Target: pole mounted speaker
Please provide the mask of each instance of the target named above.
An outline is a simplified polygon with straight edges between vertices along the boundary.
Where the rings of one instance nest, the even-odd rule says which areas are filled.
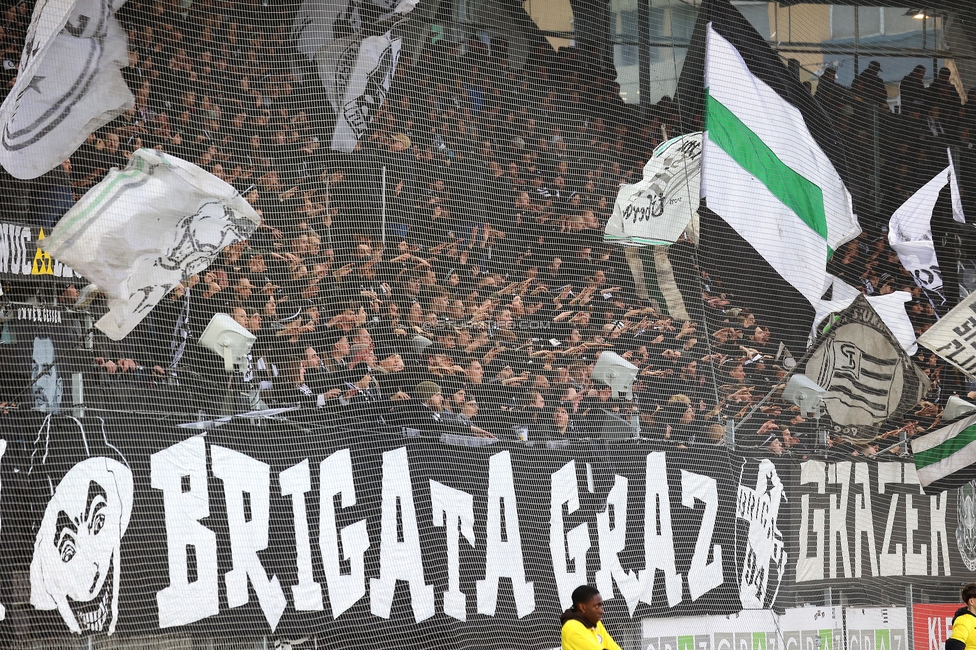
[[[795,373],[788,381],[783,393],[783,400],[800,407],[802,418],[815,417],[819,415],[819,406],[823,399],[826,390],[804,375]]]
[[[593,381],[610,387],[613,391],[613,397],[618,397],[621,393],[625,395],[627,399],[632,399],[632,386],[636,378],[639,368],[614,352],[604,351],[600,355],[594,367],[591,377]]]
[[[232,373],[235,366],[242,367],[255,340],[256,336],[236,322],[229,314],[219,313],[213,316],[197,343],[224,358],[224,368],[226,372]]]

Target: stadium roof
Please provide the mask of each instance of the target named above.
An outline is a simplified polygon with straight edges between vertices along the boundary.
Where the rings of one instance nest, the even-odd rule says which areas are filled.
[[[882,7],[906,7],[917,8],[929,11],[948,11],[967,12],[973,9],[973,0],[927,0],[923,2],[907,3],[903,1],[869,0],[780,0],[780,4],[788,6],[803,4],[818,4],[851,5]]]

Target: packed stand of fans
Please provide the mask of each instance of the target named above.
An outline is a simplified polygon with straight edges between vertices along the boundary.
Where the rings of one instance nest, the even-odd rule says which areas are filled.
[[[235,186],[263,218],[253,238],[224,250],[218,263],[179,286],[124,340],[116,344],[95,332],[96,380],[101,386],[190,383],[193,376],[221,391],[227,380],[216,356],[194,343],[214,313],[225,312],[257,336],[248,370],[234,379],[236,388],[253,394],[256,406],[299,406],[291,418],[313,428],[353,427],[542,441],[600,437],[609,413],[639,421],[642,436],[675,447],[724,443],[727,418],[741,418],[788,373],[775,336],[725,289],[695,270],[693,245],[681,240],[670,249],[682,291],[696,307],[693,321],[675,321],[654,304],[639,299],[622,249],[603,244],[603,232],[620,183],[636,183],[655,146],[678,133],[677,106],[666,97],[644,115],[621,101],[614,68],[589,49],[535,47],[521,70],[513,68],[503,42],[428,45],[414,62],[406,53],[367,140],[350,155],[329,152],[330,125],[320,88],[297,77],[287,39],[292,15],[278,7],[260,11],[230,2],[196,2],[181,16],[172,5],[130,0],[118,14],[129,33],[130,65],[125,72],[137,106],[90,137],[45,186],[54,216],[75,200],[140,147],[156,148],[194,163]],[[969,142],[971,116],[939,77],[928,89],[902,84],[902,115],[891,115],[921,146],[902,138],[885,155],[885,188],[894,194],[918,185],[902,177],[922,171],[894,163],[905,147],[932,152],[946,139]],[[936,306],[914,283],[880,233],[867,227],[864,235],[837,252],[831,271],[868,293],[913,292],[909,310],[919,333],[934,321]],[[778,454],[811,453],[816,432],[791,406],[772,400],[737,435],[736,444]],[[862,150],[868,103],[885,103],[876,86],[861,80],[849,90],[824,77],[816,94],[851,144],[854,165]],[[594,361],[609,349],[640,367],[632,401],[591,380]],[[4,56],[16,62],[29,15],[26,3],[3,13]],[[927,403],[881,433],[924,431],[935,423],[939,408]],[[921,348],[916,359],[944,395],[945,365]],[[830,439],[835,453],[872,455],[888,443],[853,445],[839,435]],[[851,189],[864,214],[874,187],[867,183]],[[75,303],[80,286],[64,292],[62,302]],[[8,88],[16,71],[4,65]],[[884,197],[896,206],[902,196]]]

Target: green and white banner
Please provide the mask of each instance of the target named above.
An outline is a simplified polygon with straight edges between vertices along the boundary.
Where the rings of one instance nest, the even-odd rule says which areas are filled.
[[[930,492],[935,492],[959,486],[974,478],[974,463],[976,463],[976,415],[960,420],[926,435],[913,439],[911,444],[920,484]]]

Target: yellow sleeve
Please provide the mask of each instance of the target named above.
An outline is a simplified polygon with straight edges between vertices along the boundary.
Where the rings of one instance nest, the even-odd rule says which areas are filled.
[[[602,647],[606,650],[622,650],[618,644],[614,641],[603,625],[601,620],[597,625],[598,632],[602,634],[604,641]]]
[[[593,633],[578,621],[570,620],[563,625],[561,632],[562,650],[604,650],[597,643]]]
[[[970,638],[973,634],[974,628],[976,628],[976,617],[965,614],[956,618],[953,624],[950,639],[954,639],[960,641],[970,647]]]

